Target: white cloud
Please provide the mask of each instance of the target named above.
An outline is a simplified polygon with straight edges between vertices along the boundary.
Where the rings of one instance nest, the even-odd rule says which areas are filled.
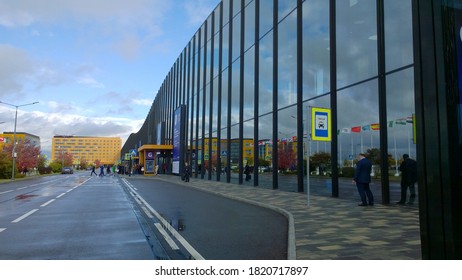
[[[216,5],[217,1],[207,0],[197,0],[195,1],[187,1],[184,6],[186,10],[189,20],[190,23],[195,25],[203,23],[207,17],[208,17],[215,7],[211,5]]]
[[[104,88],[105,86],[104,84],[99,82],[95,79],[93,77],[85,76],[87,77],[82,77],[78,79],[78,83],[82,85],[94,88]]]

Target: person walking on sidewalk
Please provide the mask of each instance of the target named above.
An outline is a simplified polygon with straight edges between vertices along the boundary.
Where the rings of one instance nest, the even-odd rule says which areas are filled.
[[[410,205],[414,204],[416,194],[415,191],[415,184],[417,181],[417,165],[416,161],[410,158],[408,154],[403,154],[403,162],[400,164],[399,171],[401,171],[401,199],[396,203],[402,205],[406,203],[407,189],[409,188],[410,192],[410,196],[409,200],[407,204]]]
[[[374,205],[374,198],[372,193],[370,189],[371,175],[370,177],[372,167],[371,160],[367,159],[365,153],[359,153],[359,160],[356,165],[354,177],[354,182],[356,182],[357,187],[362,203],[358,204],[358,206],[365,206],[370,205],[370,206]]]
[[[187,162],[185,162],[184,171],[184,178],[185,182],[189,182],[190,172],[190,170],[191,172],[190,167]]]

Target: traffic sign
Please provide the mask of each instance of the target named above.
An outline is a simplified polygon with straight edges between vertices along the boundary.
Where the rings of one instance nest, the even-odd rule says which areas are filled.
[[[330,109],[324,108],[312,108],[312,131],[311,135],[313,140],[318,141],[331,141],[331,113]]]

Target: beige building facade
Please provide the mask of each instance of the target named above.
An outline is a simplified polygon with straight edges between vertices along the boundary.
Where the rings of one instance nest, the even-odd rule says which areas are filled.
[[[93,164],[98,160],[101,164],[108,165],[117,164],[120,157],[120,152],[122,145],[122,139],[119,137],[102,137],[80,136],[66,136],[58,135],[53,137],[52,142],[51,161],[60,158],[60,154],[67,153],[73,155],[73,164],[77,165],[84,161],[85,161],[89,164]]]

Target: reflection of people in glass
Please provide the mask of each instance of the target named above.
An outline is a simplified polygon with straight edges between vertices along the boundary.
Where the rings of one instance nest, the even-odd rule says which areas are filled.
[[[185,182],[189,182],[190,174],[191,171],[190,168],[189,164],[186,162],[185,161],[184,172],[184,178]]]
[[[400,170],[402,175],[401,178],[401,200],[396,204],[405,204],[407,195],[407,187],[410,191],[410,196],[408,204],[413,204],[415,200],[415,184],[417,181],[417,165],[416,161],[410,158],[408,154],[403,154],[403,161],[399,168],[399,172]]]
[[[246,163],[244,170],[244,174],[246,175],[245,177],[245,181],[247,181],[251,180],[250,169],[249,165],[247,164]]]
[[[365,206],[370,205],[371,207],[374,203],[374,198],[369,185],[371,181],[371,175],[370,177],[372,167],[371,160],[367,159],[365,154],[361,153],[359,155],[359,161],[357,162],[354,176],[354,180],[356,183],[357,187],[362,203],[358,204],[358,206]],[[365,199],[367,195],[367,200]]]

